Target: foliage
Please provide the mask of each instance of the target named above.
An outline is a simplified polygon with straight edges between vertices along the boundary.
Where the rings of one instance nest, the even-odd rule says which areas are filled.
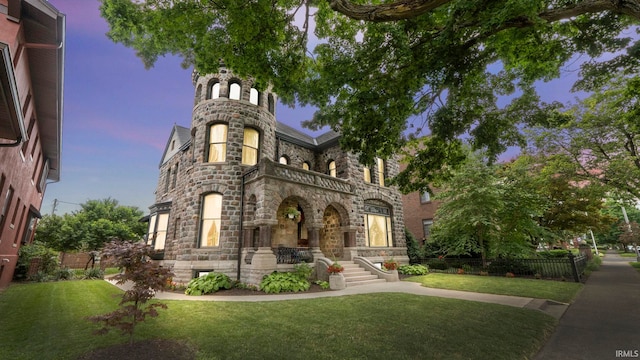
[[[397,270],[399,264],[398,263],[398,262],[392,259],[388,259],[390,260],[385,260],[383,263],[383,267],[387,270]]]
[[[640,225],[634,221],[632,221],[628,224],[620,224],[621,233],[619,237],[619,241],[623,246],[626,252],[628,245],[636,244],[640,244]]]
[[[430,240],[439,244],[446,255],[480,255],[483,259],[505,255],[513,256],[532,252],[531,242],[542,232],[536,220],[542,213],[541,199],[523,184],[525,176],[514,176],[515,170],[507,168],[503,170],[503,174],[499,173],[497,166],[488,166],[482,161],[481,154],[474,154],[454,175],[450,180],[443,184],[442,190],[435,197],[443,202],[436,212],[437,219],[430,234]]]
[[[91,268],[84,270],[83,277],[83,279],[103,279],[104,277],[104,271],[98,268]]]
[[[608,227],[594,231],[594,236],[596,237],[598,244],[607,244],[611,245],[619,243],[621,234],[625,231],[626,222],[621,208],[624,206],[628,218],[630,222],[640,223],[640,210],[633,206],[613,200],[615,199],[608,198],[605,202],[605,206],[600,212],[616,220]],[[624,248],[626,252],[626,246]]]
[[[20,279],[26,277],[33,259],[39,258],[41,261],[37,277],[37,278],[41,280],[45,277],[54,276],[59,268],[58,253],[41,242],[35,241],[32,243],[21,246],[19,250],[19,256],[14,275],[15,278]],[[35,278],[27,280],[36,280]]]
[[[398,271],[400,274],[407,275],[425,275],[429,272],[427,267],[426,266],[417,264],[418,265],[403,265],[399,266]]]
[[[260,284],[259,289],[267,293],[293,292],[306,291],[310,289],[310,282],[305,278],[303,278],[298,274],[290,272],[275,272],[264,276]]]
[[[191,295],[198,296],[213,293],[223,289],[232,289],[232,282],[229,276],[222,273],[211,272],[206,275],[198,277],[191,280],[187,285],[185,292],[186,295]]]
[[[407,250],[407,254],[411,263],[418,262],[421,256],[420,251],[420,247],[414,235],[405,227],[404,231],[405,237],[405,241]]]
[[[58,280],[71,280],[75,278],[75,273],[72,269],[66,268],[61,268],[63,269],[58,269],[58,270],[55,275],[55,279]]]
[[[44,215],[37,228],[34,239],[42,242],[59,251],[71,251],[81,249],[88,251],[95,251],[101,249],[105,243],[115,239],[126,240],[139,240],[146,231],[146,224],[139,221],[143,214],[138,208],[119,205],[118,201],[110,198],[99,200],[89,200],[81,205],[81,210],[61,216],[55,215]]]
[[[640,76],[617,75],[610,81],[599,84],[592,95],[569,108],[562,116],[562,121],[554,122],[536,128],[531,133],[532,145],[530,151],[543,154],[553,155],[555,172],[574,177],[581,181],[600,184],[619,197],[628,198],[640,198],[640,154],[637,142],[640,135],[640,127],[637,120],[640,115]]]
[[[336,274],[340,273],[344,271],[344,267],[341,265],[336,261],[327,268],[327,272],[330,274]]]
[[[491,262],[488,267],[488,272],[492,275],[499,275],[506,274],[507,277],[513,277],[512,274],[527,275],[534,275],[535,271],[526,264],[516,259],[496,259]]]
[[[284,102],[291,105],[297,102],[318,107],[318,111],[308,125],[311,129],[327,125],[342,132],[342,146],[360,154],[363,164],[371,164],[376,156],[387,158],[405,144],[403,133],[408,130],[419,137],[429,127],[432,137],[419,152],[438,156],[415,156],[408,161],[419,166],[408,166],[417,173],[434,174],[455,166],[463,158],[458,150],[461,137],[467,137],[474,148],[487,150],[491,159],[511,146],[525,144],[520,127],[546,123],[558,115],[559,103],[542,103],[534,86],[538,80],[547,81],[561,77],[566,69],[575,67],[575,58],[588,59],[579,64],[581,77],[573,88],[588,91],[617,73],[634,74],[639,68],[638,38],[632,35],[640,17],[637,0],[616,1],[453,1],[369,2],[341,0],[333,1],[166,1],[102,0],[101,14],[109,24],[108,38],[134,49],[148,68],[166,53],[182,56],[185,67],[192,65],[201,74],[215,72],[222,61],[240,76],[254,78],[259,88],[265,88],[270,84]],[[433,178],[410,174],[404,178],[423,190],[431,185]]]
[[[567,257],[569,253],[567,250],[559,249],[553,249],[555,250],[550,250],[536,253],[539,257],[548,259],[553,258],[565,258]]]
[[[309,264],[305,263],[302,263],[294,265],[294,273],[301,278],[309,280],[314,272],[314,268],[312,268]]]
[[[324,290],[326,290],[330,288],[330,283],[326,281],[322,280],[316,280],[314,283],[318,285]]]
[[[158,266],[148,259],[154,252],[153,248],[139,242],[121,241],[112,241],[105,246],[104,255],[115,258],[115,265],[123,271],[113,277],[117,284],[123,284],[127,282],[132,282],[134,287],[124,292],[119,303],[120,308],[107,314],[89,317],[88,320],[97,323],[102,323],[103,327],[94,332],[98,334],[107,334],[112,327],[118,329],[124,334],[128,334],[130,343],[133,343],[134,331],[139,323],[145,321],[146,317],[158,317],[158,308],[167,309],[166,304],[157,302],[153,303],[148,303],[155,295],[156,291],[162,291],[165,285],[173,276],[170,269]]]

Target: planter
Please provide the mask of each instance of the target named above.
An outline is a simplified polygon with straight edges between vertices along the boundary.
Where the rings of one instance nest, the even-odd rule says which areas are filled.
[[[342,290],[346,288],[346,282],[344,277],[342,273],[338,273],[336,274],[331,274],[329,277],[329,281],[330,289],[333,290]]]

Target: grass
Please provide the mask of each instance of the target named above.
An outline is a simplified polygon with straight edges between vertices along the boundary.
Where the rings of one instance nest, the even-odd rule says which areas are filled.
[[[640,262],[629,262],[630,265],[634,268],[640,272]]]
[[[187,342],[198,349],[198,359],[420,359],[426,357],[433,359],[532,359],[558,322],[554,318],[538,311],[461,300],[392,293],[382,293],[339,297],[271,302],[235,302],[165,301],[169,308],[161,312],[160,316],[140,325],[135,339],[164,338]],[[73,359],[82,353],[113,344],[126,342],[127,338],[116,333],[100,336],[90,335],[97,326],[85,320],[86,316],[100,314],[113,310],[119,301],[111,297],[121,291],[102,280],[14,284],[0,294],[0,313],[2,317],[0,329],[0,359]]]
[[[426,287],[487,293],[493,294],[519,296],[552,300],[566,303],[570,303],[581,289],[583,285],[579,283],[554,281],[531,279],[484,276],[431,273],[427,275],[408,278],[407,281],[419,282]]]
[[[620,252],[617,254],[621,257],[625,257],[634,258],[637,256],[635,252]]]

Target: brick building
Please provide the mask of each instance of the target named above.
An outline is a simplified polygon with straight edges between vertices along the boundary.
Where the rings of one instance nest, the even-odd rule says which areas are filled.
[[[385,179],[398,174],[398,161],[378,159],[372,168],[361,166],[356,155],[340,150],[338,133],[330,132],[314,138],[276,121],[275,111],[276,95],[269,91],[261,92],[252,87],[252,81],[238,78],[228,69],[221,67],[219,73],[207,75],[194,74],[195,100],[190,128],[174,126],[162,157],[155,204],[150,209],[150,226],[147,241],[159,251],[158,259],[166,266],[172,266],[178,282],[185,282],[204,272],[212,271],[223,272],[246,283],[258,283],[265,273],[291,268],[296,260],[340,259],[347,261],[361,256],[372,263],[392,258],[407,263],[401,195],[396,188],[385,185]]]
[[[438,200],[433,200],[429,193],[412,192],[412,193],[402,195],[402,199],[405,216],[404,221],[407,229],[422,245],[429,238],[430,230],[434,222],[435,213],[439,204]]]
[[[0,287],[7,286],[12,279],[20,246],[32,240],[47,182],[60,180],[60,169],[65,27],[65,16],[44,0],[0,0],[0,115]]]

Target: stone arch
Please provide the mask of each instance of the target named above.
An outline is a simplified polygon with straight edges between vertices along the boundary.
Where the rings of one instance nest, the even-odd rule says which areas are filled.
[[[299,196],[293,195],[284,198],[279,204],[275,212],[276,220],[277,224],[272,229],[272,235],[271,237],[272,247],[277,247],[281,246],[288,247],[309,247],[309,223],[307,217],[313,211],[308,201]]]

